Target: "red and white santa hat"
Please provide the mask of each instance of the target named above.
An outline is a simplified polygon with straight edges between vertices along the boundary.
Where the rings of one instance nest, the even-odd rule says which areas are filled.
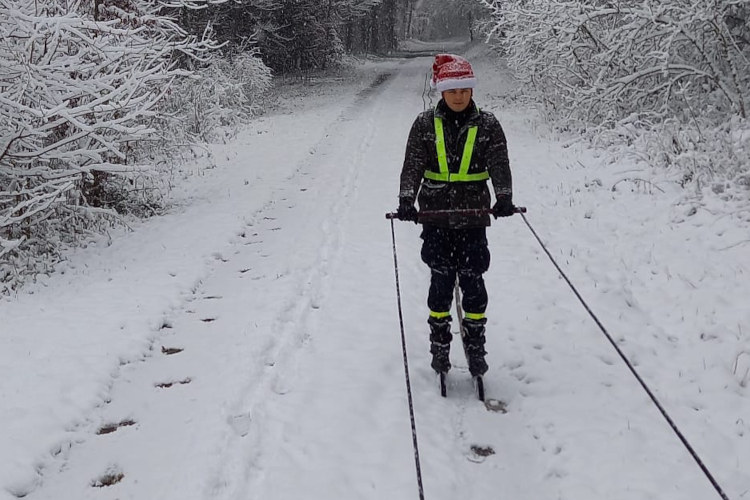
[[[463,88],[474,88],[477,81],[470,63],[465,59],[459,56],[450,54],[439,54],[435,56],[432,75],[431,87],[442,93],[447,90]]]

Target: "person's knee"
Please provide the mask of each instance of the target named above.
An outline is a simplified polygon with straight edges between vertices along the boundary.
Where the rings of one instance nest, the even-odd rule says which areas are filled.
[[[456,278],[455,271],[448,269],[438,269],[432,268],[430,288],[428,300],[428,305],[432,311],[445,311],[449,309],[451,305]]]
[[[461,259],[464,263],[461,270],[465,272],[480,275],[488,271],[490,264],[490,253],[486,237],[481,232],[467,236],[467,243],[463,253],[463,258]]]
[[[473,248],[468,252],[465,260],[465,264],[459,272],[463,272],[480,276],[489,270],[490,264],[490,254],[489,249],[486,247],[477,247]]]
[[[466,311],[480,313],[485,311],[488,301],[488,296],[483,278],[480,274],[469,271],[464,271],[459,273],[459,284],[463,293],[463,305]]]
[[[449,256],[445,254],[441,245],[430,244],[429,242],[425,242],[422,247],[421,254],[422,261],[430,267],[433,271],[437,270],[441,271],[450,269],[450,263]]]
[[[452,283],[455,282],[456,276],[456,271],[449,266],[445,265],[446,266],[431,266],[431,279],[439,281],[447,281]]]
[[[490,266],[490,256],[489,249],[486,247],[476,250],[473,257],[469,259],[470,266],[470,270],[474,273],[480,275],[488,271]]]

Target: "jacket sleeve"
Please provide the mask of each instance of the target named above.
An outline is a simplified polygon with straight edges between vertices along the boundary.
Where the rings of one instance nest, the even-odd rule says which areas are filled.
[[[424,120],[424,116],[420,115],[414,122],[410,131],[406,147],[405,156],[400,179],[400,190],[399,197],[411,199],[412,201],[416,200],[417,195],[423,178],[425,169],[428,162],[428,152],[426,148]]]
[[[502,127],[497,119],[494,115],[487,113],[487,125],[490,136],[489,146],[487,152],[487,169],[490,175],[496,197],[497,198],[504,196],[512,196],[512,177],[510,168],[506,138]]]

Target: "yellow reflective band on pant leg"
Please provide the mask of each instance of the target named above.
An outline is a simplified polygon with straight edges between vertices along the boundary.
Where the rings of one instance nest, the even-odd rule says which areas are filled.
[[[430,311],[430,317],[434,318],[439,319],[445,318],[450,316],[450,312],[440,312]]]
[[[471,313],[467,312],[465,313],[465,317],[466,319],[475,320],[479,320],[487,318],[485,313]]]

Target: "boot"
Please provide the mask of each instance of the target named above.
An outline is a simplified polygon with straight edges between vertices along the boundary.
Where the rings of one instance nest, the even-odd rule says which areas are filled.
[[[431,330],[430,337],[431,344],[430,351],[433,355],[431,365],[434,370],[439,373],[446,373],[450,370],[451,366],[449,358],[450,344],[452,337],[450,329],[451,323],[451,316],[443,318],[435,318],[431,317],[427,320]]]
[[[485,359],[486,352],[484,348],[485,342],[485,325],[488,319],[484,318],[477,320],[464,318],[462,325],[464,330],[463,342],[466,356],[470,372],[472,376],[481,376],[489,369]]]

